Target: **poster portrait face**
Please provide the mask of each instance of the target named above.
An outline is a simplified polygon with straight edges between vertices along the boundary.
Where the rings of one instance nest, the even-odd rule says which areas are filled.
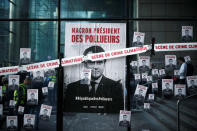
[[[152,76],[147,76],[147,80],[148,82],[152,82]]]
[[[188,36],[193,37],[193,26],[182,26],[182,37],[186,36],[187,37]]]
[[[144,109],[150,109],[150,103],[144,103]]]
[[[179,70],[174,70],[174,76],[179,76]]]
[[[31,48],[20,48],[20,59],[31,59]]]
[[[148,74],[146,73],[142,73],[142,79],[143,79],[147,80]]]
[[[174,94],[175,96],[178,95],[184,95],[185,97],[186,93],[186,86],[183,84],[175,84],[175,90]]]
[[[173,79],[162,79],[162,90],[166,90],[164,89],[170,90],[168,89],[173,90]]]
[[[187,76],[187,85],[190,89],[190,87],[194,87],[197,86],[197,76]]]
[[[137,87],[135,91],[135,92],[134,96],[135,95],[143,96],[145,98],[146,93],[147,91],[147,87],[141,85],[137,85]]]
[[[27,103],[31,105],[36,105],[38,101],[38,89],[27,89]]]
[[[30,125],[34,126],[35,122],[35,115],[29,114],[24,114],[24,125]]]
[[[149,100],[154,100],[154,94],[149,94],[149,98],[148,96]]]
[[[48,119],[50,117],[52,109],[52,106],[50,106],[42,104],[41,107],[40,112],[40,116],[48,116]]]
[[[165,66],[173,66],[177,65],[176,55],[165,55]]]
[[[134,32],[133,39],[133,47],[143,47],[144,43],[145,33],[138,32]]]
[[[158,75],[159,73],[158,74],[158,69],[152,69],[152,75]]]
[[[190,62],[191,61],[191,57],[189,56],[185,56],[184,58],[185,62]]]
[[[160,76],[165,75],[165,69],[161,69],[160,68],[159,73]]]
[[[15,126],[16,128],[17,126],[17,116],[7,116],[7,118],[6,122],[7,128]]]
[[[130,122],[131,111],[130,113],[130,111],[120,110],[119,122],[122,121],[126,121]]]
[[[33,72],[33,76],[34,80],[36,78],[43,78],[44,76],[44,70],[38,70]]]
[[[22,112],[23,114],[24,110],[24,107],[23,106],[19,106],[18,108],[18,112]]]
[[[77,23],[65,22],[65,45],[66,43],[65,50],[65,58],[73,57],[78,56],[82,56],[83,58],[87,58],[84,56],[89,56],[96,53],[101,53],[114,50],[126,48],[126,24],[118,23]],[[91,70],[91,81],[95,82],[96,81],[99,83],[105,81],[105,79],[109,79],[113,82],[116,81],[120,81],[123,87],[119,86],[116,88],[120,89],[124,89],[125,85],[126,77],[125,67],[126,59],[122,57],[115,59],[108,59],[106,60],[100,59],[96,61],[87,60],[80,64],[69,66],[64,68],[65,77],[64,82],[68,85],[64,87],[65,91],[65,97],[64,101],[65,101],[64,111],[69,113],[68,109],[72,112],[89,112],[93,110],[98,113],[105,108],[105,112],[111,112],[106,105],[115,106],[119,104],[111,104],[115,98],[112,99],[112,101],[108,101],[105,105],[102,104],[104,108],[100,109],[95,109],[91,108],[95,105],[90,106],[86,103],[82,101],[80,102],[74,98],[76,97],[81,96],[85,97],[82,90],[86,85],[80,84],[81,80],[81,73],[84,68]],[[68,94],[70,89],[77,89],[79,93],[78,96],[74,96],[77,94],[70,92],[72,93]],[[122,95],[121,91],[115,95],[111,95],[112,92],[108,93],[110,94],[110,98],[114,97],[118,97],[118,95]],[[103,82],[103,86],[105,89],[112,88],[110,84],[110,86]],[[88,33],[80,32],[81,28],[87,29]],[[104,33],[99,31],[99,28],[106,32],[110,29],[109,33]],[[101,86],[97,86],[96,90],[100,89]],[[115,30],[116,34],[110,32]],[[81,36],[78,41],[77,37],[80,35]],[[87,98],[89,93],[88,91],[86,96]],[[73,102],[67,102],[68,99]],[[115,111],[120,112],[120,109]],[[92,87],[88,87],[89,90]],[[75,103],[81,103],[79,104],[73,104]],[[114,110],[119,108],[113,108]],[[78,86],[73,86],[76,84]]]
[[[8,84],[8,85],[12,86],[10,85],[15,85],[19,86],[19,75],[9,75]]]
[[[139,56],[139,66],[142,67],[146,67],[150,68],[150,56]]]
[[[140,80],[141,78],[140,79],[140,74],[134,74],[135,78],[135,80]]]

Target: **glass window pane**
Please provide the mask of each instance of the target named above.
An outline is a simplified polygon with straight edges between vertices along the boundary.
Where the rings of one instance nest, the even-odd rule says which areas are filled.
[[[126,1],[124,0],[86,0],[61,0],[61,18],[125,18],[126,16]]]
[[[52,69],[38,70],[29,72],[21,70],[15,74],[8,74],[0,76],[0,86],[2,86],[4,90],[3,95],[3,100],[0,99],[0,104],[3,104],[3,115],[4,116],[0,115],[0,130],[6,130],[6,116],[18,116],[18,128],[20,129],[24,128],[23,124],[24,116],[23,114],[19,114],[18,110],[19,106],[24,106],[24,114],[30,114],[35,115],[35,120],[34,129],[39,128],[39,130],[56,130],[56,113],[57,87],[57,71]],[[38,22],[0,22],[0,52],[2,57],[0,58],[1,68],[6,67],[22,65],[21,63],[26,61],[28,64],[40,62],[57,59],[57,22],[50,22],[48,21]],[[51,109],[51,113],[49,121],[45,120],[49,118],[43,115],[43,119],[39,118],[39,114],[41,117],[40,111],[44,113],[47,112],[50,114]],[[12,109],[9,104],[10,100],[15,100],[14,105],[15,105]],[[20,75],[16,79],[16,85],[11,77],[15,78],[16,77],[12,75]],[[24,49],[22,53],[20,53],[20,48],[31,48],[31,53],[28,49]],[[48,105],[41,109],[41,104]],[[32,102],[36,102],[37,104],[31,106]],[[42,111],[42,109],[46,108],[49,110]],[[13,84],[18,86],[12,88]],[[44,89],[48,90],[46,94]],[[49,83],[52,83],[51,87]],[[32,116],[27,116],[28,118]],[[28,121],[34,121],[33,120]]]
[[[57,18],[57,0],[19,0],[1,0],[0,3],[0,19],[3,18],[8,18],[12,19],[19,18],[26,18],[24,19],[33,18]]]

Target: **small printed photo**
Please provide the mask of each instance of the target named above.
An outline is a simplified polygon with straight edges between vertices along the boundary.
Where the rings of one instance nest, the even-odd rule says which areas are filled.
[[[131,112],[131,111],[120,110],[119,121],[119,126],[128,127],[130,126]]]
[[[16,131],[18,126],[17,116],[7,116],[6,122],[6,126],[8,131]]]
[[[154,94],[149,94],[148,96],[148,100],[154,100]]]
[[[37,105],[38,103],[38,89],[27,89],[27,104],[30,105]]]
[[[186,95],[186,86],[183,84],[175,84],[175,92],[174,93],[175,97],[180,98],[184,98]]]
[[[191,42],[193,39],[193,26],[182,26],[182,41],[185,42]]]
[[[48,95],[48,87],[43,87],[42,90],[42,92],[44,96]]]
[[[147,91],[148,87],[141,85],[138,84],[136,89],[135,92],[134,96],[137,101],[143,101],[145,98]]]
[[[173,95],[173,79],[162,79],[162,91],[164,95]]]
[[[145,110],[149,110],[150,108],[150,103],[144,103],[144,108]]]
[[[191,62],[191,57],[189,56],[185,56],[184,58],[185,62]]]
[[[15,108],[15,101],[14,100],[10,100],[9,103],[9,107],[11,108]]]
[[[36,70],[38,71],[33,71],[33,81],[43,83],[44,81],[44,70]]]
[[[141,79],[140,74],[134,74],[135,80],[140,80]]]
[[[32,63],[31,62],[31,48],[20,48],[20,63],[19,61],[20,65],[24,65]]]
[[[48,89],[53,89],[55,84],[55,82],[51,81],[49,81],[48,85]]]
[[[9,75],[8,80],[8,87],[10,90],[14,90],[19,88],[19,75]]]
[[[50,106],[42,104],[41,106],[40,113],[40,119],[43,120],[49,120],[51,115],[52,107],[53,106]]]
[[[144,43],[145,33],[138,32],[134,32],[133,39],[133,45],[131,46],[136,47],[143,47],[144,45]]]
[[[32,130],[34,128],[35,122],[35,115],[31,114],[24,114],[24,122],[23,127],[27,130]]]
[[[18,114],[23,114],[24,112],[24,107],[23,106],[19,106],[18,109]]]
[[[165,55],[165,64],[166,68],[175,68],[177,64],[177,62],[176,55]]]

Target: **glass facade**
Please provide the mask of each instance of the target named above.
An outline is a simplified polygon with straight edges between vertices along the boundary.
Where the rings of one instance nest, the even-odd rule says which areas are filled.
[[[126,47],[132,47],[134,32],[141,32],[145,33],[144,45],[150,45],[152,38],[155,38],[155,43],[183,43],[181,34],[182,26],[193,26],[193,38],[191,42],[197,42],[197,16],[196,11],[197,0],[0,0],[0,68],[15,66],[19,66],[20,52],[20,48],[31,48],[31,64],[41,62],[59,59],[64,56],[66,46],[65,39],[65,23],[126,23]],[[85,113],[77,112],[73,113],[67,112],[63,112],[64,98],[67,83],[63,82],[66,78],[65,73],[67,70],[60,67],[55,69],[55,74],[49,75],[45,72],[43,85],[38,88],[48,87],[49,82],[52,81],[51,75],[56,78],[54,88],[48,91],[48,96],[41,99],[41,103],[31,112],[28,106],[25,110],[25,114],[35,114],[37,119],[40,110],[41,104],[52,105],[52,113],[49,121],[39,120],[38,129],[41,130],[87,131],[105,131],[148,130],[155,131],[159,129],[166,131],[176,130],[177,126],[176,105],[177,100],[175,98],[168,100],[164,99],[161,93],[161,87],[156,97],[155,102],[151,106],[151,111],[140,111],[132,110],[136,107],[133,98],[137,84],[134,78],[134,74],[133,70],[130,66],[130,62],[138,60],[139,56],[150,56],[150,51],[142,54],[126,57],[126,86],[128,98],[126,101],[127,109],[131,111],[131,126],[128,128],[118,126],[119,114],[91,113]],[[151,58],[152,68],[156,68],[160,69],[165,68],[165,55],[176,55],[177,58],[189,55],[192,59],[192,63],[194,68],[193,75],[197,74],[196,70],[197,62],[196,51],[182,51],[180,52],[157,52]],[[195,113],[196,105],[192,106],[192,109],[186,108],[188,101],[181,104],[180,126],[181,130],[189,129],[193,130],[197,129],[196,125],[197,117],[191,115],[191,110]],[[6,99],[2,102],[5,106],[3,111],[4,115],[0,116],[0,130],[6,130],[6,116],[12,115],[18,115],[14,111],[10,115],[8,103],[14,96],[12,98]],[[20,84],[24,83],[26,76],[29,76],[33,81],[34,77],[32,72],[19,72],[15,75],[20,75]],[[1,75],[0,86],[5,86],[4,77],[8,79],[10,75]],[[22,127],[23,119],[18,117],[18,127]],[[195,103],[192,98],[188,103]],[[148,93],[152,93],[149,88]],[[191,124],[187,122],[191,120]],[[162,84],[160,79],[159,83]]]

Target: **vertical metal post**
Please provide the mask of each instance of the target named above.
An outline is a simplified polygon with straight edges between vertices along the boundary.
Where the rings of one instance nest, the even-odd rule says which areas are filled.
[[[57,131],[63,131],[63,111],[62,107],[63,99],[63,68],[61,64],[61,59],[62,59],[60,51],[61,41],[60,39],[61,35],[61,22],[60,17],[61,13],[60,15],[61,5],[61,0],[58,0],[58,16],[57,14],[58,20],[58,40],[57,38],[58,44],[58,58],[60,62],[60,64],[58,70],[58,79],[56,80],[58,80],[57,84],[58,82],[57,91],[57,116],[56,120],[57,122],[56,127]]]

